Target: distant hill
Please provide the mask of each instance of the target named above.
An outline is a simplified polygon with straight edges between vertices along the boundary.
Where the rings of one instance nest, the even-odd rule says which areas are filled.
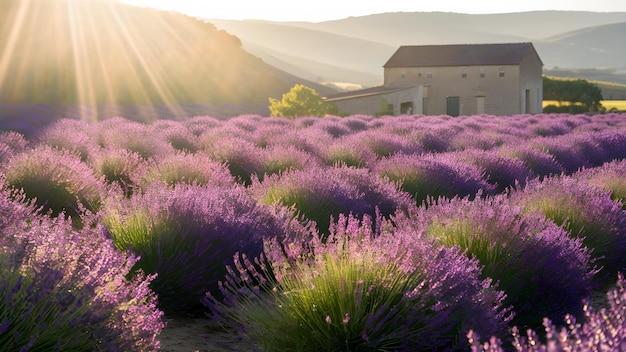
[[[332,65],[333,71],[317,71],[327,74],[316,81],[348,81],[366,86],[372,86],[372,76],[378,77],[377,82],[382,82],[383,65],[399,45],[481,43],[533,42],[546,68],[613,68],[616,74],[626,74],[626,42],[622,38],[626,30],[626,12],[606,13],[562,11],[535,11],[519,13],[479,15],[437,12],[403,12],[378,14],[317,23],[302,22],[237,21],[206,19],[218,27],[240,38],[245,49],[269,62],[270,58],[265,48],[271,48],[271,62],[282,62],[284,66],[277,66],[289,72],[316,72],[316,67]],[[314,73],[306,78],[316,79]],[[354,78],[357,71],[363,75]]]
[[[0,104],[11,106],[35,104],[60,106],[71,105],[102,106],[167,106],[173,114],[185,112],[176,106],[249,106],[253,113],[265,113],[269,97],[279,97],[297,83],[306,84],[327,94],[330,89],[279,70],[242,49],[239,39],[203,21],[177,13],[130,6],[111,0],[37,0],[33,1],[13,0],[1,0],[0,5]],[[0,106],[0,118],[4,117]]]

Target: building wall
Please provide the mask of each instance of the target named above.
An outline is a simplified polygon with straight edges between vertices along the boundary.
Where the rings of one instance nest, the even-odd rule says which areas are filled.
[[[542,64],[534,52],[529,51],[523,59],[520,66],[520,89],[522,102],[520,111],[523,113],[536,114],[542,112],[543,88],[543,80],[542,73],[543,69]],[[525,91],[528,90],[528,97]],[[527,97],[530,100],[526,102]]]
[[[335,103],[340,113],[345,113],[349,115],[357,114],[376,115],[380,113],[382,109],[382,102],[393,105],[393,115],[400,115],[407,112],[401,110],[401,106],[408,103],[412,104],[412,110],[410,114],[422,114],[422,103],[423,87],[416,86],[397,91],[386,93],[357,97],[352,97],[344,99],[332,99],[327,101]]]
[[[494,65],[486,66],[463,66],[429,67],[385,68],[385,85],[392,86],[413,83],[425,86],[425,105],[424,114],[433,115],[447,114],[447,97],[456,96],[460,97],[460,115],[470,115],[482,113],[497,115],[510,115],[520,113],[523,97],[520,91],[520,66],[514,65],[498,66]],[[529,80],[523,84],[536,88],[533,80]],[[479,101],[484,101],[484,109],[479,109]],[[500,70],[504,70],[504,77],[500,77]]]

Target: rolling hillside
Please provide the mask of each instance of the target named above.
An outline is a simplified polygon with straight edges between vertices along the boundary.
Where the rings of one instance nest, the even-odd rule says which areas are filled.
[[[266,48],[272,48],[272,62],[282,62],[284,66],[276,65],[290,72],[320,72],[319,67],[331,65],[334,70],[322,71],[328,74],[321,80],[312,75],[306,77],[321,82],[336,81],[343,82],[347,81],[365,86],[372,86],[372,76],[378,77],[378,84],[382,81],[382,66],[399,45],[453,44],[458,43],[481,43],[534,42],[546,69],[558,68],[613,68],[618,73],[626,73],[626,44],[620,39],[626,31],[626,13],[606,13],[555,11],[538,11],[521,13],[478,15],[434,12],[430,13],[386,13],[317,23],[301,22],[234,21],[208,19],[208,21],[240,38],[245,49],[269,62],[269,57]],[[346,40],[353,40],[355,45],[348,44]],[[355,71],[363,75],[355,77]]]
[[[184,116],[188,105],[223,106],[248,106],[251,113],[265,113],[269,97],[279,97],[296,83],[303,83],[328,92],[327,88],[286,73],[266,63],[242,49],[239,39],[203,21],[184,15],[121,4],[112,0],[47,0],[43,1],[3,0],[0,4],[0,104],[14,107],[19,105],[90,106],[165,106],[174,118]],[[0,118],[7,118],[1,113],[7,109],[1,108]]]

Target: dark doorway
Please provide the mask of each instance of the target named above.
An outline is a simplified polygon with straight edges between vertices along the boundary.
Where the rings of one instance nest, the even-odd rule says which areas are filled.
[[[414,106],[413,102],[405,102],[400,104],[402,105],[400,106],[401,110],[401,114],[408,115],[413,114],[414,112]]]
[[[455,117],[460,115],[460,97],[456,96],[450,96],[446,98],[446,107],[447,115]]]

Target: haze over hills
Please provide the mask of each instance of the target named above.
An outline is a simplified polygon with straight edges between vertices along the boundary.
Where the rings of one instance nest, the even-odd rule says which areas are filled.
[[[626,78],[626,42],[622,39],[626,29],[626,12],[608,13],[562,11],[535,11],[519,13],[478,15],[440,12],[386,13],[317,23],[303,22],[242,21],[207,19],[211,23],[241,39],[244,49],[289,72],[310,73],[306,78],[322,82],[346,82],[370,86],[381,83],[383,71],[382,66],[400,45],[533,42],[543,62],[546,69],[611,69],[615,71],[614,79],[617,83]],[[355,78],[356,71],[362,75]]]
[[[0,119],[7,119],[2,113],[9,106],[36,104],[63,106],[77,105],[84,106],[166,106],[173,118],[179,113],[184,114],[180,105],[231,106],[248,106],[248,113],[266,113],[269,97],[279,97],[297,83],[303,83],[327,92],[332,90],[281,71],[243,50],[238,39],[208,23],[182,14],[132,6],[109,0],[51,0],[39,1],[3,0],[0,4],[0,106]]]

